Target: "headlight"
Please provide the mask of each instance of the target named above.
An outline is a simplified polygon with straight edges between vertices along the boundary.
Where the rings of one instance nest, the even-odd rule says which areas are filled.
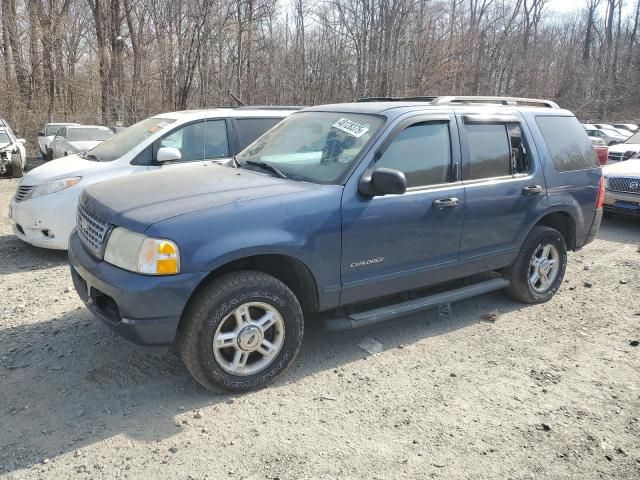
[[[126,270],[149,275],[170,275],[179,273],[180,269],[178,246],[170,240],[151,238],[121,228],[117,228],[112,231],[107,244],[104,257],[105,261]]]
[[[68,177],[70,178],[61,179],[45,182],[35,187],[31,192],[28,198],[35,198],[41,196],[46,195],[60,191],[71,187],[75,185],[80,181],[82,177]]]

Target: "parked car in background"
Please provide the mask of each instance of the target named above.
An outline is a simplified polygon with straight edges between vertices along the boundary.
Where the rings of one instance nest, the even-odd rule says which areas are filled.
[[[583,124],[583,126],[587,132],[588,136],[602,139],[608,146],[613,145],[624,142],[627,138],[626,136],[619,134],[616,130],[600,129],[594,125],[588,124]]]
[[[608,164],[616,163],[630,159],[640,151],[640,132],[634,134],[623,142],[609,147]]]
[[[605,181],[605,187],[604,208],[606,212],[619,213],[629,215],[640,216],[640,159],[632,159],[607,166],[603,169],[603,173]]]
[[[405,99],[316,106],[293,114],[237,155],[235,167],[194,165],[114,179],[87,187],[78,206],[78,227],[70,238],[69,258],[74,287],[93,314],[117,332],[138,344],[176,345],[188,370],[204,387],[243,391],[263,387],[289,367],[303,342],[304,314],[319,314],[328,329],[343,330],[395,319],[441,304],[500,289],[519,301],[536,304],[550,300],[562,285],[569,251],[578,249],[595,239],[601,220],[604,189],[601,172],[591,142],[573,114],[546,100],[485,97],[434,97],[422,102]],[[438,285],[437,292],[423,290]],[[464,278],[468,283],[449,283]]]
[[[627,130],[632,133],[632,134],[637,132],[639,128],[638,125],[634,124],[623,124],[617,123],[619,124],[614,124],[612,125],[618,129],[623,129]]]
[[[610,124],[595,124],[593,125],[599,129],[600,129],[616,131],[619,134],[624,137],[628,137],[632,135],[632,134],[633,133],[626,129],[621,129],[617,128]]]
[[[78,199],[85,186],[108,179],[155,169],[178,169],[185,164],[212,160],[227,161],[239,151],[294,111],[295,107],[279,108],[258,107],[252,108],[243,107],[167,113],[146,119],[120,132],[86,153],[51,161],[32,170],[23,178],[11,203],[11,221],[14,234],[24,241],[40,247],[67,250],[70,233],[75,226]],[[172,190],[171,184],[157,187],[163,190]]]
[[[18,139],[5,121],[3,119],[0,129],[0,175],[10,175],[15,178],[22,177],[26,166],[26,158],[25,139]]]
[[[95,147],[104,141],[112,137],[114,134],[113,130],[108,127],[91,125],[78,125],[76,126],[64,126],[59,129],[49,147],[50,154],[49,158],[54,159],[85,152]]]
[[[38,144],[41,156],[44,161],[47,161],[52,159],[49,155],[49,148],[50,144],[54,137],[61,127],[65,126],[74,125],[79,125],[76,123],[54,122],[56,123],[47,123],[39,133],[38,131]]]

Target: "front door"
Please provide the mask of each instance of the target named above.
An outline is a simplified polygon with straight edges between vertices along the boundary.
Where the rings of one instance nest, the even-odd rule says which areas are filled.
[[[368,171],[383,167],[403,171],[407,180],[407,193],[400,195],[366,197],[357,192],[357,187],[345,189],[342,208],[343,219],[341,272],[342,286],[341,305],[406,290],[438,282],[438,269],[457,263],[463,222],[464,188],[457,178],[460,156],[457,129],[454,117],[446,115],[424,115],[400,122],[378,152],[374,154]]]

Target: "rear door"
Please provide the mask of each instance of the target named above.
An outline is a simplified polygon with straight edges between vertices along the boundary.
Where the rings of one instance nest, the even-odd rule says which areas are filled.
[[[528,229],[531,222],[544,207],[546,188],[543,172],[533,149],[533,143],[529,138],[528,130],[518,115],[488,115],[462,114],[457,116],[460,128],[463,164],[462,177],[465,190],[465,221],[460,250],[461,260],[469,262],[478,261],[487,269],[503,266],[518,248],[523,229]]]
[[[365,161],[370,164],[368,172],[381,167],[399,170],[405,174],[408,188],[405,194],[367,197],[357,192],[357,185],[350,183],[343,197],[343,224],[341,273],[343,286],[341,303],[346,304],[439,282],[440,274],[436,271],[457,263],[464,216],[464,189],[457,177],[460,161],[457,128],[454,115],[440,114],[415,116],[402,122],[394,128],[383,145]]]

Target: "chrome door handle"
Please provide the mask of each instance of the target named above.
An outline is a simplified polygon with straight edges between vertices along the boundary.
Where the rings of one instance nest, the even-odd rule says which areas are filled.
[[[451,208],[456,207],[460,205],[460,203],[459,199],[454,197],[453,197],[448,198],[435,200],[433,202],[433,207],[441,209],[447,208]]]
[[[522,193],[526,195],[535,195],[539,194],[543,192],[543,187],[539,185],[530,185],[532,186],[527,186],[523,188]]]

